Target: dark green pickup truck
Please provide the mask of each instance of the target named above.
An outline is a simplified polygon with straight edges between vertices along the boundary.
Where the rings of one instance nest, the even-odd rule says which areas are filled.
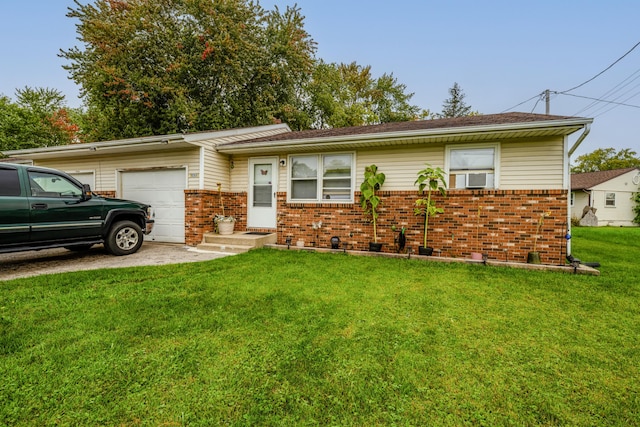
[[[85,250],[96,244],[103,243],[106,249],[113,255],[126,255],[136,252],[142,244],[144,234],[150,233],[154,223],[150,206],[137,202],[100,197],[92,193],[89,186],[60,171],[44,168],[0,162],[0,253],[34,250],[57,247],[64,247],[70,250]]]

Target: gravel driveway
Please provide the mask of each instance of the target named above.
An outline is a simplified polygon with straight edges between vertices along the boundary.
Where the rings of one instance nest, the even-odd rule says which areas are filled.
[[[96,245],[91,250],[84,252],[74,252],[61,248],[5,254],[0,254],[0,280],[7,280],[34,276],[45,274],[105,268],[115,268],[137,266],[158,265],[204,261],[227,256],[228,254],[201,251],[179,244],[173,244],[145,242],[137,253],[125,256],[115,256],[108,254],[102,245]]]

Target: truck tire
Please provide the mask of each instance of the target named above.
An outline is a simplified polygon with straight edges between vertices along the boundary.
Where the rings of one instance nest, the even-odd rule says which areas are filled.
[[[120,221],[113,224],[104,243],[104,245],[108,252],[117,256],[127,255],[135,253],[141,246],[143,242],[143,234],[139,225],[134,222],[126,220],[128,221]]]

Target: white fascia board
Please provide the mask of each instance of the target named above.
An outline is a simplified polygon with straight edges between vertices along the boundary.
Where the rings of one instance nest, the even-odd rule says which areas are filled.
[[[89,150],[93,151],[116,148],[124,148],[141,147],[154,145],[175,143],[184,141],[183,135],[179,134],[145,137],[111,141],[107,141],[91,143],[84,143],[47,147],[42,147],[29,149],[6,151],[5,153],[11,156],[26,156],[36,154],[42,154],[59,155],[67,153],[75,153]]]
[[[185,142],[191,143],[206,140],[216,140],[214,139],[236,136],[250,135],[256,133],[275,131],[281,131],[278,133],[291,132],[291,130],[287,124],[281,123],[283,124],[278,124],[261,126],[215,131],[200,132],[183,135]]]
[[[5,151],[3,153],[10,157],[14,156],[21,157],[36,155],[39,157],[58,157],[69,154],[82,152],[87,150],[92,151],[103,151],[109,149],[139,149],[140,151],[160,145],[179,143],[186,143],[192,145],[196,145],[200,141],[239,135],[249,135],[253,133],[278,130],[285,132],[290,131],[289,127],[285,124],[278,124],[274,125],[260,126],[246,128],[241,128],[229,130],[213,131],[188,134],[180,134],[160,135],[127,139],[74,144],[57,146]]]

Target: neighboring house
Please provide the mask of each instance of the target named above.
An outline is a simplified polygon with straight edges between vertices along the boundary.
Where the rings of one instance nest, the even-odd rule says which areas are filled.
[[[640,191],[640,168],[632,167],[621,169],[574,174],[571,177],[571,210],[573,218],[581,218],[588,207],[597,209],[595,213],[599,226],[634,226],[633,220],[635,216],[633,209],[635,205],[633,198],[634,194]]]
[[[285,124],[236,130],[137,139],[7,152],[10,156],[32,160],[38,165],[61,169],[87,180],[93,177],[97,192],[149,202],[157,208],[156,229],[166,220],[184,233],[171,232],[171,237],[155,236],[156,240],[181,241],[193,246],[201,242],[203,233],[213,230],[212,216],[220,211],[217,181],[222,185],[226,213],[237,217],[236,230],[277,232],[279,243],[304,239],[307,245],[329,247],[331,237],[336,236],[350,248],[365,250],[372,239],[372,225],[363,214],[358,201],[365,166],[375,163],[387,179],[381,191],[382,205],[378,222],[378,236],[384,251],[394,251],[394,227],[406,227],[407,246],[415,252],[422,239],[422,220],[413,210],[418,188],[414,184],[417,174],[427,163],[445,169],[449,186],[447,198],[437,197],[437,202],[446,211],[430,220],[429,243],[442,256],[465,257],[472,251],[486,253],[490,258],[525,261],[532,248],[540,215],[548,213],[537,240],[537,247],[545,263],[564,263],[567,242],[564,238],[570,223],[568,195],[570,186],[569,157],[587,135],[593,119],[521,113],[508,113],[344,128],[291,132]],[[165,201],[175,199],[179,206],[166,213],[160,210]],[[323,222],[320,230],[313,229],[312,222]],[[569,136],[577,132],[577,137],[570,143]]]

